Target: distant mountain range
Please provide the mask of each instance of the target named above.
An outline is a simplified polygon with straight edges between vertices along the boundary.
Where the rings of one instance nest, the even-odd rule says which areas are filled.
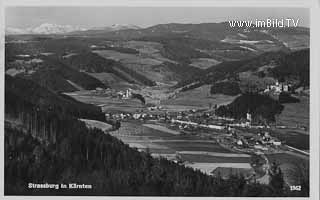
[[[130,29],[140,29],[141,27],[135,25],[127,24],[112,24],[114,25],[103,27],[96,27],[88,29],[89,30],[97,30],[112,31],[116,31]]]
[[[231,28],[228,22],[223,22],[219,23],[211,23],[189,24],[172,23],[166,24],[160,24],[145,28],[132,28],[112,29],[113,31],[106,29],[102,29],[96,30],[92,29],[85,31],[76,31],[67,34],[70,35],[77,36],[96,37],[119,40],[142,40],[155,41],[159,42],[159,40],[177,38],[183,38],[187,39],[190,38],[210,41],[214,41],[220,43],[237,45],[244,49],[254,52],[255,51],[276,51],[280,48],[285,48],[293,50],[297,50],[307,48],[309,47],[309,28],[303,27],[292,27],[283,29],[273,28],[257,28],[235,27]]]
[[[23,29],[21,28],[7,27],[5,31],[6,35],[13,35],[34,34],[63,34],[75,32],[84,32],[89,30],[102,31],[107,32],[112,31],[116,31],[130,29],[140,29],[140,27],[133,25],[123,24],[113,24],[112,26],[104,27],[98,27],[90,28],[90,29],[77,26],[65,25],[52,24],[48,23],[45,23],[33,28],[27,28]]]

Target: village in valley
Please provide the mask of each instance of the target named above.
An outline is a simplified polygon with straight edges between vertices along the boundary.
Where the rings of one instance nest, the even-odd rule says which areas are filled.
[[[105,127],[104,130],[119,138],[130,146],[136,148],[140,151],[149,151],[154,158],[163,157],[178,163],[197,169],[209,175],[223,174],[223,177],[227,178],[231,175],[242,174],[249,180],[264,183],[268,183],[268,172],[273,164],[268,159],[268,155],[287,153],[301,157],[308,156],[309,153],[291,146],[287,145],[285,140],[280,140],[277,136],[276,132],[281,129],[284,130],[288,129],[302,131],[307,131],[306,127],[297,124],[293,128],[275,123],[261,123],[254,121],[249,109],[244,118],[238,119],[216,115],[216,110],[220,105],[210,103],[207,107],[185,110],[173,109],[161,104],[161,100],[148,99],[148,100],[136,98],[140,91],[129,88],[122,90],[96,88],[95,90],[87,91],[85,95],[76,93],[67,93],[80,101],[86,95],[97,97],[94,101],[96,105],[100,106],[105,113],[106,121],[110,124],[100,124],[96,127]],[[227,153],[212,153],[209,151],[189,151],[187,146],[180,149],[171,148],[165,145],[169,140],[189,143],[198,141],[225,149]],[[279,94],[284,92],[291,95],[291,84],[279,83],[277,80],[274,85],[269,85],[259,94],[269,95],[273,98],[279,98]],[[210,158],[210,156],[220,157],[227,156],[226,159],[230,156],[239,157],[246,162],[229,164],[224,163],[216,164],[211,163],[203,164],[207,162],[206,157]],[[107,104],[101,102],[117,102],[117,109],[113,110],[103,108]],[[155,131],[166,135],[163,137],[147,133]],[[198,156],[205,156],[201,162],[195,161],[193,157]],[[172,91],[166,94],[167,98],[180,92]],[[131,109],[126,109],[133,101],[135,106]],[[192,155],[191,159],[186,155]],[[87,124],[92,124],[92,122],[87,122]],[[156,103],[147,103],[150,101]]]

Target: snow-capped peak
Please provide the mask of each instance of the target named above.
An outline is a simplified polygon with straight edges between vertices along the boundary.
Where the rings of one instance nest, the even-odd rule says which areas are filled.
[[[46,23],[44,23],[37,27],[32,29],[31,32],[34,34],[59,34],[71,32],[75,31],[84,30],[84,29],[77,26],[78,27],[76,27],[69,25],[61,25]]]
[[[48,23],[44,23],[34,28],[28,28],[24,29],[14,28],[10,27],[6,28],[6,34],[48,34],[61,34],[76,31],[82,31],[87,30],[78,26],[64,25],[52,24]]]
[[[27,34],[27,30],[22,29],[18,28],[8,27],[5,29],[5,34],[8,35],[12,35],[23,34]]]
[[[106,27],[97,27],[88,29],[79,27],[80,26],[62,25],[48,23],[44,23],[34,28],[19,29],[21,28],[14,28],[10,27],[6,28],[6,33],[7,35],[20,34],[63,34],[78,31],[95,30],[116,31],[130,29],[139,29],[141,28],[135,25],[125,24],[114,24],[110,26]]]

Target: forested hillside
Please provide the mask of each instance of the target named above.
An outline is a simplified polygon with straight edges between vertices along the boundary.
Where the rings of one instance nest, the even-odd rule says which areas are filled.
[[[275,122],[275,115],[280,114],[284,107],[278,101],[274,100],[268,96],[257,94],[247,93],[242,95],[236,99],[231,103],[225,106],[221,106],[216,110],[216,114],[220,116],[232,117],[237,119],[246,118],[246,113],[251,113],[254,120],[261,122]]]
[[[44,87],[42,87],[36,83],[30,80],[23,79],[18,77],[13,77],[6,75],[5,78],[5,105],[6,113],[16,115],[22,114],[26,108],[27,114],[31,108],[36,110],[37,109],[42,110],[48,112],[54,111],[62,115],[71,115],[80,118],[90,118],[99,120],[104,121],[104,115],[101,111],[99,107],[79,102],[68,96],[62,94],[58,94],[51,91]]]
[[[227,78],[234,77],[238,77],[238,74],[242,72],[257,72],[259,68],[267,65],[275,66],[267,70],[266,74],[263,74],[263,76],[267,76],[275,78],[281,81],[292,81],[297,82],[297,85],[305,86],[309,85],[309,49],[302,50],[290,53],[281,51],[277,52],[268,52],[253,58],[246,59],[238,61],[223,62],[223,63],[217,65],[207,69],[199,74],[194,76],[191,78],[186,78],[177,84],[176,87],[183,87],[187,85],[195,82],[199,82],[196,86],[200,86],[204,84],[213,84],[218,81],[223,80]]]
[[[86,74],[72,68],[66,65],[54,57],[50,58],[48,57],[44,59],[43,67],[38,70],[29,77],[29,78],[38,83],[42,86],[58,92],[68,92],[77,90],[69,81],[73,82],[83,88],[89,90],[97,88],[97,87],[106,88],[107,86],[98,80]]]
[[[44,195],[56,194],[61,195],[146,195],[201,196],[253,196],[257,195],[262,196],[277,195],[275,191],[272,187],[268,187],[257,184],[247,184],[243,178],[232,178],[228,180],[224,180],[207,176],[203,174],[173,163],[165,159],[154,159],[149,155],[145,153],[141,153],[128,147],[118,140],[106,134],[99,130],[90,130],[86,129],[85,125],[74,120],[65,118],[65,128],[61,129],[58,135],[56,144],[45,145],[27,133],[11,128],[6,128],[5,143],[5,194]],[[33,190],[27,189],[26,184],[31,183],[77,183],[92,184],[93,190],[49,190]]]
[[[124,80],[125,80],[131,83],[140,82],[146,85],[151,86],[155,85],[155,83],[154,82],[143,75],[135,71],[124,66],[119,62],[109,59],[104,58],[94,53],[88,52],[84,53],[83,53],[69,57],[69,58],[64,60],[65,64],[66,63],[75,69],[79,70],[83,70],[87,72],[95,73],[99,73],[103,72],[112,73]]]
[[[290,54],[286,55],[279,60],[279,62],[278,66],[272,69],[271,72],[273,76],[281,80],[294,79],[298,80],[300,86],[308,87],[310,83],[310,75],[309,77],[310,69],[309,64],[310,58],[310,50],[308,49],[304,49],[306,50],[302,50],[294,52]]]

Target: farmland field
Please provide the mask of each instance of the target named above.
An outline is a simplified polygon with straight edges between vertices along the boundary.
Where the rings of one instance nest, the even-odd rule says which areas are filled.
[[[189,108],[193,106],[193,107],[200,108],[208,108],[210,102],[213,106],[215,104],[220,105],[224,105],[232,102],[237,96],[231,96],[219,94],[211,95],[210,92],[210,85],[206,85],[190,90],[178,93],[176,98],[165,100],[160,103],[162,103],[166,106],[174,105],[175,106],[185,106]]]
[[[144,124],[142,125],[156,130],[157,130],[168,133],[175,135],[179,135],[180,133],[180,132],[169,129],[163,126],[158,125],[154,124]]]
[[[230,151],[222,147],[217,143],[216,144],[214,143],[198,142],[194,142],[191,140],[189,141],[178,142],[174,141],[168,141],[160,142],[160,143],[178,151],[205,151],[212,152],[227,153],[231,153]]]
[[[249,163],[189,163],[185,165],[193,168],[198,169],[204,173],[208,174],[212,174],[212,171],[219,167],[226,168],[231,168],[236,170],[239,169],[243,169],[248,170],[252,172],[253,172],[253,170],[250,165]]]
[[[151,137],[154,139],[159,138],[157,139],[172,137],[172,134],[164,131],[162,131],[145,126],[139,123],[123,122],[122,121],[120,129],[115,132],[120,135],[139,136],[146,136]]]
[[[155,157],[164,157],[176,160],[179,156],[179,159],[186,162],[188,166],[201,170],[205,173],[209,173],[217,167],[225,166],[230,167],[252,169],[250,163],[251,156],[247,154],[236,153],[222,147],[214,140],[202,140],[194,136],[172,134],[168,128],[153,124],[146,124],[134,122],[122,122],[119,130],[113,131],[110,133],[130,146],[143,151],[148,151]]]
[[[209,163],[227,163],[232,161],[232,163],[250,163],[250,158],[244,157],[229,157],[217,156],[201,155],[185,154],[181,154],[182,161],[183,160],[187,160],[191,162],[198,162],[198,163],[206,161],[204,162]]]

